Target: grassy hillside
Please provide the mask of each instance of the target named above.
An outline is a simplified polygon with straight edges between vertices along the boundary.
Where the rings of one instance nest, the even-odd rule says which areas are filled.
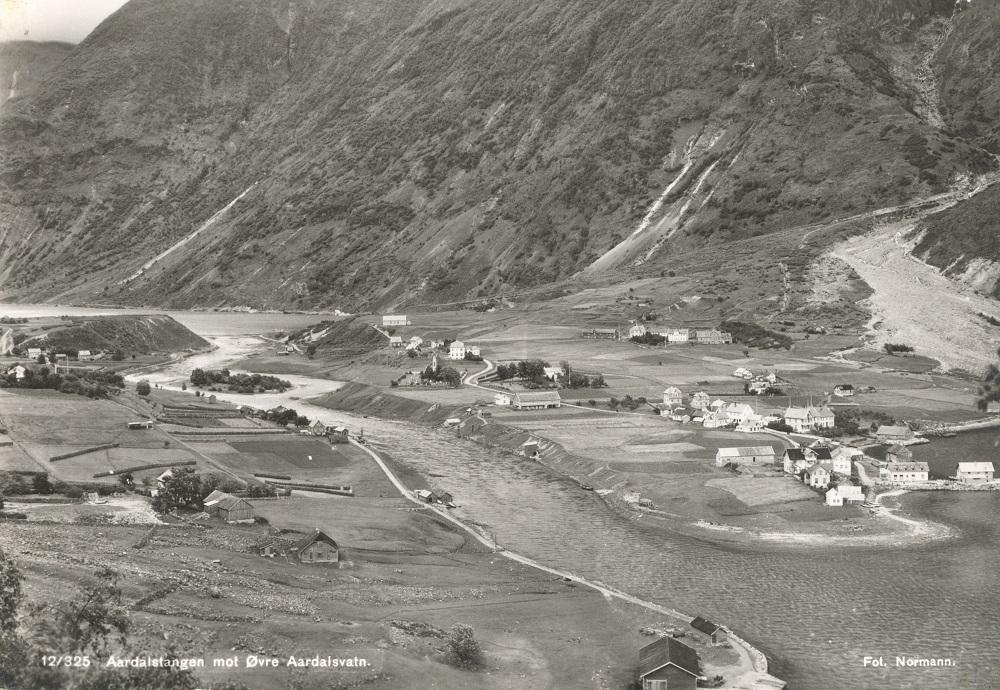
[[[0,134],[10,143],[0,160],[0,213],[13,228],[0,242],[0,286],[16,295],[148,304],[362,309],[486,296],[567,278],[582,270],[613,273],[627,266],[657,274],[678,254],[850,214],[945,190],[959,177],[982,173],[996,164],[990,154],[946,123],[934,59],[960,73],[961,51],[938,49],[983,30],[939,1],[728,0],[544,1],[528,6],[514,0],[386,0],[316,3],[240,0],[217,2],[133,0],[94,31],[33,98],[20,100],[0,118]],[[989,72],[965,71],[963,79],[988,91]]]
[[[16,327],[19,341],[23,347],[44,345],[57,351],[62,350],[122,351],[128,353],[172,352],[193,349],[207,348],[209,343],[167,315],[117,315],[96,317],[65,317],[54,322],[50,319],[32,320],[23,326]]]

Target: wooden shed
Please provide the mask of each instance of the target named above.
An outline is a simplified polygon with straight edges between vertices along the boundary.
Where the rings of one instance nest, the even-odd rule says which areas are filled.
[[[315,529],[311,534],[298,541],[290,550],[296,556],[301,563],[336,563],[339,559],[339,547],[334,539],[319,529]]]

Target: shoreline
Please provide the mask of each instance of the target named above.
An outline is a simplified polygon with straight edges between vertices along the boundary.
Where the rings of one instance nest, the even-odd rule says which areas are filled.
[[[641,607],[653,612],[689,623],[694,618],[675,610],[639,598],[597,581],[588,580],[572,573],[547,566],[527,557],[502,547],[482,534],[475,525],[470,525],[452,515],[444,508],[422,502],[399,480],[377,452],[351,439],[351,443],[366,452],[376,463],[389,480],[404,498],[434,512],[449,522],[470,535],[485,547],[506,558],[526,566],[582,584],[597,591],[606,597],[618,599]],[[773,687],[785,687],[785,683],[768,673],[768,662],[766,656],[758,649],[734,633],[724,625],[739,654],[751,667],[721,687],[743,687],[741,683],[762,681],[771,682]]]
[[[642,599],[605,584],[578,576],[572,573],[547,566],[523,555],[507,550],[482,534],[476,525],[470,525],[449,513],[446,509],[431,505],[419,500],[379,455],[366,445],[351,439],[351,444],[362,450],[373,459],[378,467],[403,498],[425,509],[429,509],[462,531],[470,535],[485,547],[508,559],[529,567],[579,583],[600,592],[603,596],[620,600],[688,624],[694,618],[678,611]],[[768,673],[768,662],[765,654],[727,628],[734,648],[741,658],[742,671],[723,686],[736,688],[754,684],[758,681],[768,682],[773,687],[786,687],[784,682]],[[212,352],[217,357],[232,356],[223,348],[214,348]],[[559,477],[571,480],[566,474],[545,466]],[[168,384],[163,387],[181,390]],[[602,496],[602,501],[617,513],[605,500]],[[349,414],[356,414],[351,411],[343,410]]]

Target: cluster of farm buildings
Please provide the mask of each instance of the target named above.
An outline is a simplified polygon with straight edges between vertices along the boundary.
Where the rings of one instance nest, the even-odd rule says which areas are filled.
[[[653,335],[663,338],[667,343],[682,344],[701,344],[708,345],[731,344],[733,340],[732,334],[715,329],[699,329],[687,327],[648,327],[640,323],[635,323],[627,329],[617,328],[595,328],[581,332],[581,337],[589,339],[622,340]]]
[[[866,501],[864,486],[874,486],[875,482],[869,479],[859,462],[866,459],[878,468],[878,484],[911,486],[929,482],[929,468],[927,462],[913,462],[911,450],[897,443],[889,447],[885,461],[871,459],[859,448],[843,445],[832,447],[818,441],[811,446],[788,448],[779,456],[772,445],[718,448],[715,460],[716,467],[781,466],[784,472],[798,478],[810,488],[824,493],[826,505],[841,506],[847,503],[860,503]],[[994,481],[995,469],[991,462],[959,462],[954,479],[959,482],[973,484]],[[853,484],[853,479],[864,485]]]

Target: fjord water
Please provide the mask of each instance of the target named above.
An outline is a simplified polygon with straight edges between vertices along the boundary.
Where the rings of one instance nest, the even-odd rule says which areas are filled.
[[[700,614],[727,625],[769,655],[772,673],[785,679],[793,689],[913,688],[917,689],[1000,688],[1000,662],[996,658],[995,641],[1000,638],[1000,492],[932,492],[906,495],[901,500],[906,514],[945,523],[955,529],[955,538],[909,547],[828,548],[726,545],[676,534],[614,513],[596,495],[562,479],[538,464],[455,438],[454,433],[333,411],[303,403],[294,389],[281,395],[256,396],[253,405],[287,404],[314,418],[364,429],[373,446],[423,473],[456,497],[459,517],[487,526],[501,545],[549,565],[693,615]],[[964,459],[996,460],[995,431],[969,433],[915,448],[915,454],[964,453]],[[248,333],[292,326],[285,315],[242,315],[239,328],[226,326],[221,331]],[[191,318],[168,312],[203,336],[219,334],[218,315],[191,311]],[[953,659],[952,668],[896,668],[896,656]],[[335,388],[334,382],[296,377],[296,383]],[[886,668],[865,667],[864,657],[883,658]],[[220,397],[247,403],[246,397],[220,393]]]
[[[365,427],[366,433],[395,458],[419,470],[456,496],[459,516],[488,526],[502,546],[550,565],[692,615],[701,614],[728,625],[765,652],[772,661],[771,672],[788,681],[790,688],[1000,688],[1000,662],[996,661],[994,640],[1000,639],[1000,529],[995,518],[1000,511],[1000,492],[942,492],[908,495],[902,501],[906,513],[956,526],[960,535],[951,540],[903,548],[829,548],[724,545],[677,534],[614,514],[598,497],[556,477],[537,464],[454,438],[451,433],[367,419],[362,420],[335,413],[331,418]],[[957,666],[949,668],[896,668],[896,656],[950,658]],[[883,657],[887,668],[865,666],[864,657]],[[305,413],[315,417],[319,408],[309,408]]]

